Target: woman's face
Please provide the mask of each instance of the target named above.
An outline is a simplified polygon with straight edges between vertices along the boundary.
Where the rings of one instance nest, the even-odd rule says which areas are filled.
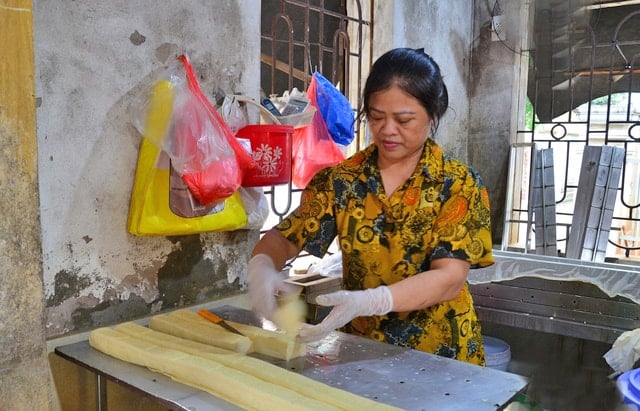
[[[424,143],[428,137],[431,126],[432,120],[425,109],[418,100],[395,85],[391,88],[370,94],[368,113],[368,122],[371,135],[379,153],[379,163],[380,167],[401,162],[413,160],[415,165],[421,155]]]

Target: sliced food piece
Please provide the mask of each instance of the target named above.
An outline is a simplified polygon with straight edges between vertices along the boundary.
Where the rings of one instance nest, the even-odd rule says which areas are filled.
[[[306,344],[299,343],[293,338],[283,332],[277,332],[253,326],[230,321],[225,322],[241,332],[242,334],[250,339],[252,343],[252,352],[256,352],[268,356],[288,361],[294,358],[300,357],[306,355]],[[204,327],[217,326],[200,317],[197,313],[188,309],[179,309],[167,315],[174,320],[170,322],[178,324],[188,324],[196,332]],[[226,334],[233,334],[225,330]],[[199,339],[195,341],[206,342]],[[171,332],[168,333],[175,335]]]

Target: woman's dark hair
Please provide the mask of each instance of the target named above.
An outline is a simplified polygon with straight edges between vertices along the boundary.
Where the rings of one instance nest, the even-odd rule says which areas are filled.
[[[421,49],[399,48],[388,51],[375,61],[364,86],[362,114],[369,115],[369,99],[373,93],[385,90],[395,85],[418,100],[433,120],[433,126],[432,133],[436,130],[440,119],[448,108],[448,94],[446,86],[442,78],[439,67],[433,59]]]

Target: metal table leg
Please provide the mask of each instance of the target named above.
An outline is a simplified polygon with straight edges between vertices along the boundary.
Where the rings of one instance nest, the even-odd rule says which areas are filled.
[[[96,375],[96,401],[97,411],[107,411],[108,407],[107,406],[107,396],[106,383],[106,379],[101,376],[98,372]]]

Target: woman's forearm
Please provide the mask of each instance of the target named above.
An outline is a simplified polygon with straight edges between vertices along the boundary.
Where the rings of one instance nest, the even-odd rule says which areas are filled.
[[[393,311],[399,312],[416,310],[426,308],[438,303],[454,299],[458,296],[466,281],[470,265],[466,261],[448,258],[446,259],[439,259],[432,262],[430,270],[405,279],[399,282],[389,286],[394,302],[393,307]]]
[[[282,268],[286,262],[296,256],[299,252],[296,246],[288,240],[277,230],[271,229],[263,235],[263,236],[256,245],[253,251],[252,256],[259,254],[266,254],[273,260],[275,268],[278,269]]]

